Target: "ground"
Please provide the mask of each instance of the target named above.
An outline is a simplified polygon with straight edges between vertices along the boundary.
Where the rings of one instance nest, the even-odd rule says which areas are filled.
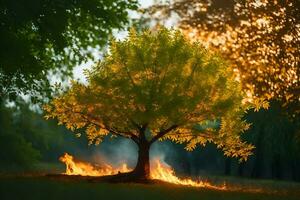
[[[242,185],[248,184],[253,186],[254,182],[257,183],[257,187],[264,187],[262,191],[249,190],[245,191],[221,191],[202,188],[198,188],[175,185],[164,183],[141,184],[125,183],[106,183],[94,181],[88,181],[85,179],[73,177],[74,178],[67,178],[43,176],[0,176],[0,200],[9,200],[20,199],[24,200],[28,199],[33,200],[44,200],[51,199],[55,200],[64,199],[70,199],[74,200],[79,199],[97,200],[101,199],[118,200],[124,199],[145,200],[161,200],[165,199],[180,200],[191,200],[195,199],[208,200],[282,200],[300,200],[300,184],[287,182],[263,181],[243,181]]]

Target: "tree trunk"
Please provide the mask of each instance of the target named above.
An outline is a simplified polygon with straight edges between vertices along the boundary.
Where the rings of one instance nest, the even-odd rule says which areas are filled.
[[[138,146],[139,150],[138,151],[138,156],[137,163],[135,168],[132,172],[135,177],[140,180],[146,180],[150,178],[150,170],[149,153],[150,146],[149,142],[141,142]]]
[[[244,163],[239,163],[238,166],[238,174],[241,178],[242,177],[244,173],[245,163],[243,162]]]
[[[255,156],[254,163],[251,174],[251,177],[256,178],[261,178],[262,176],[263,161],[264,157],[263,141],[264,137],[264,130],[261,129],[259,132],[259,134],[256,143],[254,144],[256,148],[255,149]]]
[[[225,159],[225,167],[224,174],[228,176],[231,175],[231,158],[227,157]]]
[[[297,158],[293,157],[295,158],[291,161],[291,170],[292,180],[296,181],[300,181],[300,177],[299,168],[300,166],[298,160],[297,162]]]
[[[279,154],[275,154],[273,157],[271,168],[272,174],[272,178],[275,179],[281,179],[282,177],[282,171],[281,160],[281,156]]]

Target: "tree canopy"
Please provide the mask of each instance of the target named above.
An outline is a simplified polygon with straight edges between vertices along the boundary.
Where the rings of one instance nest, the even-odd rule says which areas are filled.
[[[206,45],[217,50],[230,60],[240,77],[244,88],[254,97],[262,97],[268,99],[272,98],[282,101],[285,105],[289,104],[295,106],[292,111],[300,111],[299,87],[299,59],[300,35],[299,1],[295,0],[281,1],[271,1],[265,0],[261,1],[249,0],[243,1],[229,0],[214,0],[210,1],[204,0],[199,1],[193,0],[175,0],[170,3],[154,5],[149,11],[152,16],[156,16],[160,19],[164,17],[169,17],[175,13],[179,18],[179,27],[187,33],[190,37],[198,39]]]
[[[138,144],[144,141],[151,144],[157,140],[163,140],[168,139],[178,143],[187,143],[186,150],[193,150],[198,144],[204,145],[208,142],[212,142],[225,151],[225,155],[239,157],[246,159],[254,147],[240,140],[240,134],[250,126],[241,119],[250,105],[246,100],[240,84],[236,79],[233,71],[221,57],[208,51],[197,42],[191,42],[183,36],[181,32],[162,28],[155,32],[145,31],[139,34],[132,30],[124,41],[112,41],[109,51],[104,58],[90,70],[86,72],[88,83],[84,84],[74,81],[70,89],[56,98],[44,107],[47,119],[56,118],[59,123],[74,131],[78,129],[85,129],[90,143],[100,143],[106,135],[126,137],[131,139]]]
[[[50,86],[46,80],[48,70],[58,71],[66,76],[71,73],[73,67],[83,62],[92,57],[92,53],[91,48],[98,49],[105,44],[113,29],[121,29],[128,21],[128,10],[137,8],[137,2],[134,0],[115,0],[111,1],[99,0],[88,1],[82,0],[53,0],[49,1],[39,0],[5,0],[0,2],[0,41],[1,45],[0,50],[0,97],[7,96],[14,96],[19,93],[23,92],[34,91]]]

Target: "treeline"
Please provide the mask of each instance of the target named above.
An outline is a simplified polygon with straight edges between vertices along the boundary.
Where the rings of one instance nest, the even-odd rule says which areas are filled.
[[[19,99],[9,105],[5,100],[0,107],[0,173],[31,172],[36,173],[40,172],[45,173],[60,173],[65,170],[64,164],[59,161],[59,157],[65,152],[72,154],[78,159],[90,162],[98,162],[99,160],[109,158],[110,161],[116,163],[126,158],[130,165],[134,165],[135,161],[136,153],[133,144],[128,144],[128,141],[124,141],[119,139],[115,139],[111,142],[111,138],[106,139],[100,146],[88,145],[88,141],[84,134],[84,130],[79,130],[78,133],[81,133],[82,137],[77,138],[75,134],[63,126],[58,126],[56,120],[45,120],[42,111],[37,107],[27,103]],[[119,146],[119,149],[111,148],[115,146]],[[129,155],[121,155],[122,153]],[[33,107],[38,108],[33,110]],[[129,151],[130,148],[134,150]],[[121,145],[123,149],[120,149]]]
[[[205,147],[199,147],[192,152],[185,151],[182,146],[169,142],[164,142],[160,144],[156,144],[156,151],[165,155],[165,161],[170,165],[175,168],[176,173],[183,176],[228,175],[256,178],[267,178],[300,181],[300,129],[299,118],[296,117],[292,118],[287,114],[286,109],[282,108],[278,102],[272,102],[269,110],[261,110],[258,112],[251,111],[246,114],[245,119],[253,125],[243,136],[245,140],[255,145],[255,149],[252,156],[250,156],[247,162],[239,163],[237,159],[225,157],[222,152],[216,149],[214,145],[210,144]],[[18,101],[12,108],[1,104],[0,115],[0,170],[3,172],[36,170],[36,166],[40,163],[59,163],[58,159],[65,151],[87,160],[91,159],[94,153],[99,151],[111,157],[119,156],[120,152],[110,152],[110,146],[116,145],[116,142],[106,141],[99,146],[87,146],[87,142],[85,137],[76,138],[73,134],[62,126],[57,126],[56,121],[47,121],[43,119],[42,113],[30,110],[28,104]],[[132,164],[136,155],[129,151],[124,153],[133,155],[126,155]],[[126,149],[134,148],[127,145]],[[122,147],[122,141],[119,146]]]
[[[48,163],[53,162],[58,162],[58,158],[64,152],[72,152],[75,150],[84,149],[86,142],[83,138],[79,140],[74,137],[75,136],[63,127],[57,126],[56,122],[44,120],[42,114],[37,111],[32,111],[27,104],[22,101],[16,101],[13,106],[1,105],[0,114],[0,171],[18,171],[31,170],[35,168],[37,164],[44,162]]]
[[[212,145],[208,145],[207,147],[199,147],[193,152],[185,152],[178,145],[168,144],[173,146],[176,150],[176,153],[170,153],[167,159],[169,164],[175,167],[177,171],[181,172],[185,175],[213,174],[224,175],[230,175],[243,177],[260,178],[267,178],[300,181],[300,140],[299,117],[292,117],[288,115],[286,109],[281,107],[278,102],[271,102],[271,107],[267,110],[261,110],[258,112],[251,111],[246,114],[245,118],[248,122],[252,123],[251,127],[243,136],[245,140],[255,145],[255,149],[252,156],[249,157],[248,161],[240,163],[238,159],[226,157]]]

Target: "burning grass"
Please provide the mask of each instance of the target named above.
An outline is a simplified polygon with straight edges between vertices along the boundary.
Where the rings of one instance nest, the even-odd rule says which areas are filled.
[[[119,167],[114,167],[111,165],[105,163],[98,167],[86,162],[79,161],[75,160],[73,156],[68,154],[69,153],[66,153],[58,159],[62,162],[66,164],[66,170],[65,174],[67,175],[71,175],[92,176],[101,176],[114,175],[119,173],[123,173],[131,171],[132,170],[128,168],[126,163],[123,164]]]
[[[72,155],[65,153],[60,159],[66,166],[66,170],[65,175],[74,175],[104,177],[100,180],[105,180],[109,182],[130,182],[130,173],[131,169],[127,167],[126,163],[124,163],[118,167],[114,167],[106,163],[99,166],[95,166],[89,163],[76,160]],[[200,180],[196,181],[189,178],[180,178],[176,176],[174,170],[168,165],[159,159],[157,158],[151,161],[151,165],[150,176],[151,180],[146,180],[146,182],[166,182],[174,184],[189,186],[198,187],[202,187],[214,189],[219,190],[226,190],[226,185],[217,186],[213,185],[207,181],[202,181]],[[108,176],[113,175],[115,176]]]
[[[194,180],[190,178],[181,178],[177,177],[173,169],[168,165],[159,159],[157,158],[151,161],[150,179],[148,180],[137,181],[136,179],[132,179],[130,171],[132,170],[124,163],[119,166],[115,167],[106,163],[105,163],[100,166],[96,166],[89,163],[76,160],[69,154],[65,153],[60,159],[66,166],[66,172],[62,175],[58,175],[63,179],[69,179],[74,180],[78,179],[83,180],[88,180],[89,182],[122,183],[146,183],[158,185],[175,185],[179,187],[185,186],[223,191],[231,191],[255,193],[282,194],[289,194],[289,185],[280,184],[275,186],[267,181],[265,182],[254,180],[241,179],[233,178],[225,180],[226,179],[215,181],[217,180],[212,181]],[[300,197],[300,185],[299,184],[296,190]]]
[[[166,199],[183,200],[191,200],[195,199],[208,200],[220,199],[225,200],[290,200],[299,200],[300,192],[300,184],[288,182],[263,180],[254,180],[234,178],[219,177],[217,181],[210,180],[205,182],[195,181],[191,179],[183,179],[176,176],[173,169],[160,160],[152,160],[151,177],[153,179],[147,180],[149,184],[129,183],[126,177],[131,169],[125,165],[115,166],[104,164],[97,166],[87,162],[78,161],[71,156],[67,154],[61,158],[61,161],[68,163],[65,174],[54,174],[45,176],[40,174],[26,175],[17,176],[13,175],[8,176],[0,175],[0,200],[22,199],[39,200],[56,199],[70,199],[74,200],[79,199],[101,199],[118,200],[123,199],[162,200]],[[226,182],[226,188],[222,188],[223,184],[217,185],[216,183]]]
[[[188,179],[183,179],[176,177],[174,171],[168,166],[158,160],[152,162],[155,170],[151,175],[153,179],[149,180],[149,184],[129,183],[121,179],[126,177],[130,168],[121,166],[116,168],[110,165],[95,166],[89,163],[77,161],[69,155],[66,158],[70,159],[66,172],[70,174],[78,172],[77,175],[55,174],[46,176],[39,174],[17,176],[13,175],[8,176],[0,175],[0,200],[20,199],[27,200],[48,200],[70,199],[74,200],[81,199],[87,199],[92,200],[101,199],[118,200],[122,199],[163,200],[171,199],[178,200],[191,200],[195,199],[208,200],[220,199],[225,200],[299,200],[300,192],[300,183],[294,183],[277,181],[255,180],[232,178],[226,180],[226,189],[221,189],[202,185],[194,187],[190,187],[202,183]],[[118,170],[125,172],[120,174]],[[89,170],[95,171],[91,174]],[[167,182],[162,180],[172,180]],[[205,183],[215,183],[213,181]],[[98,177],[99,173],[103,176]],[[61,158],[62,162],[65,159]],[[158,177],[161,179],[154,179]],[[116,173],[116,175],[110,175]]]

